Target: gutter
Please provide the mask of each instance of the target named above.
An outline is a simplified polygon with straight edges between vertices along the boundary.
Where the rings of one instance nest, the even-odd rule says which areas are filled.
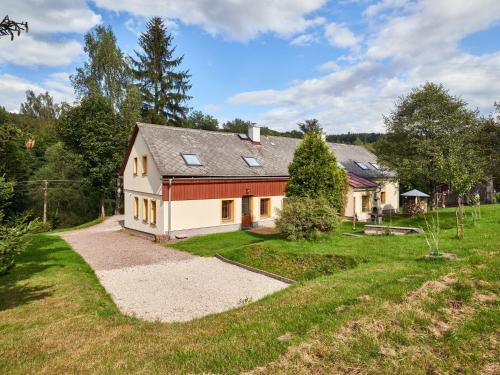
[[[171,211],[172,191],[172,184],[173,178],[169,178],[168,181],[169,181],[168,190],[168,228],[167,237],[170,241],[171,237]]]
[[[202,176],[198,177],[195,176],[187,177],[163,176],[162,175],[162,180],[166,180],[170,181],[173,179],[181,181],[196,180],[236,180],[234,179],[241,180],[256,180],[260,179],[265,180],[278,179],[276,178],[283,179],[289,179],[289,176],[243,176],[245,177],[239,176],[223,176],[219,177],[215,176],[206,177]]]

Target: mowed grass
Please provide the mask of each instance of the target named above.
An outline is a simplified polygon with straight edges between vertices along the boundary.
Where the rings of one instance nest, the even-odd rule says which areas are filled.
[[[305,256],[309,254],[348,257],[356,260],[356,266],[299,282],[281,292],[231,311],[180,324],[147,323],[120,314],[85,262],[59,237],[44,235],[33,236],[28,250],[19,257],[18,265],[11,274],[0,278],[0,373],[18,374],[91,373],[227,373],[234,374],[253,369],[256,373],[313,374],[350,373],[408,373],[417,374],[440,373],[498,373],[499,366],[500,314],[498,300],[500,268],[500,205],[482,207],[482,219],[474,226],[468,220],[465,240],[455,239],[453,210],[442,211],[442,249],[457,255],[459,259],[452,261],[424,259],[427,249],[423,235],[364,237],[360,238],[334,235],[316,243],[284,241],[276,236],[268,237],[239,232],[207,238],[192,239],[176,245],[199,255],[223,254],[253,247],[286,257],[290,254]],[[395,218],[402,224],[408,219]],[[346,223],[341,230],[350,230]]]

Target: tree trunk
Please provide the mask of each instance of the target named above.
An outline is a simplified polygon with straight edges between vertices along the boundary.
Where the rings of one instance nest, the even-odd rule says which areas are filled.
[[[458,205],[456,209],[456,220],[457,232],[457,236],[460,240],[464,238],[464,234],[463,213],[463,203],[462,196],[458,196]]]
[[[104,198],[104,194],[101,194],[100,199],[100,212],[99,217],[102,219],[106,218],[105,217],[105,213]]]

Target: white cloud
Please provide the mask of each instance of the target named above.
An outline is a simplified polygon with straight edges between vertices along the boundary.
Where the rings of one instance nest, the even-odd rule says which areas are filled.
[[[363,14],[367,16],[372,17],[381,13],[384,11],[389,9],[394,11],[395,9],[400,8],[401,8],[407,5],[409,1],[407,0],[382,0],[375,4],[371,5],[365,10]]]
[[[304,46],[309,45],[319,40],[318,36],[315,34],[311,33],[309,34],[303,34],[298,36],[291,41],[290,44],[296,46]]]
[[[354,34],[351,30],[345,26],[334,23],[331,23],[325,26],[325,36],[329,43],[333,46],[344,48],[348,47],[352,47],[356,46],[359,42],[358,38]]]
[[[258,120],[264,125],[285,129],[296,128],[295,122],[306,118],[317,117],[328,132],[364,131],[383,130],[382,115],[390,112],[399,96],[428,81],[443,83],[452,94],[460,96],[469,103],[471,108],[479,107],[484,113],[489,112],[494,101],[500,99],[500,87],[492,82],[500,82],[500,49],[493,53],[473,55],[460,50],[460,40],[474,32],[490,27],[500,20],[500,3],[495,0],[468,1],[424,0],[406,6],[400,14],[389,12],[378,20],[381,24],[374,31],[373,37],[366,41],[366,46],[355,55],[327,62],[319,68],[330,72],[315,78],[295,82],[282,91],[270,89],[240,93],[230,98],[229,103],[237,104],[276,106],[262,113]],[[375,15],[382,11],[381,7],[366,14]]]
[[[38,65],[53,66],[58,66],[67,65],[73,62],[82,52],[82,45],[75,40],[70,39],[57,41],[48,39],[35,37],[29,34],[24,34],[13,41],[8,38],[0,38],[0,49],[2,52],[0,55],[0,62],[9,63],[24,66],[34,66]]]
[[[17,21],[28,21],[30,33],[39,34],[43,33],[70,32],[83,33],[95,25],[101,23],[101,16],[93,12],[88,6],[85,0],[2,0],[2,10],[9,14],[10,18]]]
[[[230,40],[246,41],[264,33],[275,33],[281,36],[291,36],[302,32],[312,26],[323,23],[324,19],[319,17],[313,18],[307,16],[320,8],[327,0],[256,0],[252,1],[242,0],[189,0],[181,1],[147,0],[140,1],[132,0],[117,1],[113,0],[93,0],[96,5],[109,10],[127,12],[132,15],[145,17],[160,16],[170,19],[177,19],[188,25],[196,25],[200,26],[209,33],[215,35],[221,35]]]
[[[4,74],[0,75],[0,102],[8,111],[15,112],[19,112],[20,103],[24,102],[25,98],[25,92],[28,90],[32,90],[37,94],[49,91],[54,98],[56,102],[64,101],[71,102],[73,98],[72,90],[69,90],[68,86],[65,86],[62,79],[64,73],[55,73],[46,80],[45,85],[40,85],[16,76],[8,74]]]

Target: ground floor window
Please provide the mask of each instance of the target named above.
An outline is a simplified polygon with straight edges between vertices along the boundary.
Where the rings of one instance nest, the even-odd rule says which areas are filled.
[[[363,195],[362,198],[362,211],[364,212],[368,212],[370,209],[370,196],[368,195]]]
[[[144,222],[148,222],[148,199],[144,198],[143,201],[143,220]]]
[[[151,203],[151,224],[156,224],[157,219],[156,204],[156,200],[152,200]]]
[[[386,192],[381,192],[380,194],[380,198],[381,204],[385,204],[386,202]]]
[[[222,200],[222,202],[221,217],[222,221],[233,221],[234,217],[234,201],[232,200]]]
[[[134,217],[137,218],[139,217],[139,199],[138,197],[134,197]]]
[[[261,198],[260,201],[260,216],[261,218],[265,218],[270,216],[271,207],[271,202],[270,198]]]

